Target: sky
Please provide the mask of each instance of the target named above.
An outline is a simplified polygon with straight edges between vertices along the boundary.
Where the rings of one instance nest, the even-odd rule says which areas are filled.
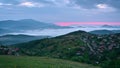
[[[11,20],[28,19],[33,19],[44,22],[50,23],[54,23],[58,25],[64,26],[75,25],[101,25],[105,24],[112,25],[120,25],[120,0],[0,0],[0,20]]]

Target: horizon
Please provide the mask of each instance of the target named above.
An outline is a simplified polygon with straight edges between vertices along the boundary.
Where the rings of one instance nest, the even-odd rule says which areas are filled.
[[[73,25],[78,26],[76,25],[87,26],[85,25],[90,26],[100,26],[105,25],[116,26],[120,26],[120,22],[59,22],[54,24],[57,24],[55,25],[64,26],[75,26]]]
[[[60,26],[100,26],[104,25],[115,26],[120,26],[120,22],[54,22],[56,23],[51,23],[49,24],[54,24]],[[33,19],[16,19],[18,20],[11,19],[8,19],[4,20],[0,20],[1,21],[7,21],[11,20],[15,21],[26,20],[33,20],[45,23],[49,23],[47,22],[45,22]]]

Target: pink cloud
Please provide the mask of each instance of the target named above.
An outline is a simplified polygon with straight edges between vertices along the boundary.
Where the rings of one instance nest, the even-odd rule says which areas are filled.
[[[57,22],[56,25],[63,26],[78,25],[120,25],[120,22]]]

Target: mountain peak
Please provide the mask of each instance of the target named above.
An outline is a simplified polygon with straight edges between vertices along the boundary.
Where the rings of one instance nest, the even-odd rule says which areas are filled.
[[[120,28],[120,26],[118,25],[104,25],[101,27],[110,28]]]
[[[78,35],[79,34],[88,33],[86,32],[81,30],[77,30],[79,31],[76,31],[68,34],[73,34]]]
[[[23,20],[32,20],[33,22],[33,19],[20,19]]]
[[[27,22],[25,21],[30,22],[39,22],[33,19],[22,19],[18,21],[22,21]]]
[[[102,25],[102,27],[114,27],[111,25]]]

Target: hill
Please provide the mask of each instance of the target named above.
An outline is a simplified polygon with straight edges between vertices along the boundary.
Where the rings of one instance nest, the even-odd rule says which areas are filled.
[[[96,30],[88,32],[90,33],[99,35],[112,34],[120,33],[120,30]]]
[[[62,36],[60,36],[53,38],[48,38],[40,40],[33,41],[26,43],[14,45],[15,46],[19,48],[20,48],[22,54],[23,52],[25,55],[34,56],[47,56],[55,58],[59,58],[64,59],[76,61],[80,62],[93,64],[98,65],[102,65],[107,63],[104,62],[110,63],[107,61],[110,61],[119,57],[120,57],[120,34],[101,35],[96,35],[92,34],[82,31],[76,31]]]
[[[50,58],[44,57],[34,57],[22,56],[16,57],[18,56],[0,56],[0,68],[98,68],[100,67],[96,67],[91,65],[79,63],[70,61],[63,60]]]
[[[120,30],[110,30],[115,33],[120,33]]]
[[[113,29],[113,31],[109,30],[93,30],[95,31],[90,31],[90,33],[95,34],[101,35],[108,34],[114,34],[115,33]]]
[[[21,35],[6,35],[0,36],[0,43],[4,45],[9,45],[21,43],[30,41],[39,39],[48,38],[50,36],[35,36],[23,35],[19,34]]]

